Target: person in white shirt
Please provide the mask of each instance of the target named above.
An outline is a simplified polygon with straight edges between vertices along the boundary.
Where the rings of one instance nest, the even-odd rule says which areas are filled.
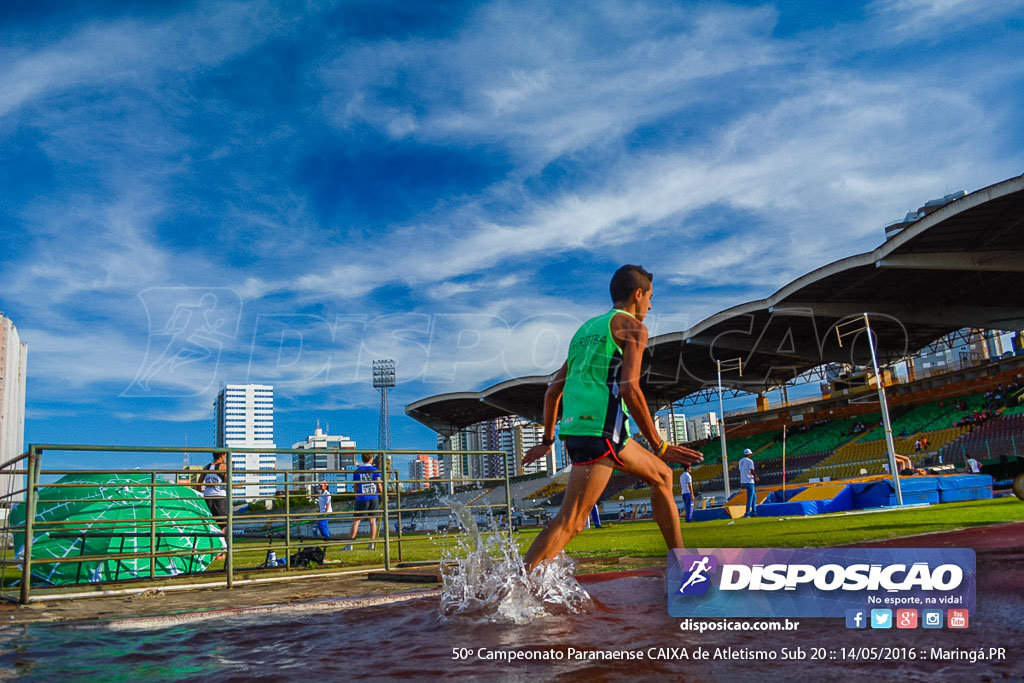
[[[318,500],[320,514],[333,513],[331,496],[327,482],[320,482],[320,494]],[[330,539],[329,524],[329,519],[325,517],[319,520],[317,526],[318,532],[326,539]]]
[[[966,461],[966,472],[972,474],[981,474],[981,467],[979,462],[969,454],[967,454]]]
[[[684,464],[682,468],[683,472],[680,476],[680,486],[684,508],[684,518],[685,522],[692,522],[694,493],[692,483],[692,477],[690,473],[690,465]]]
[[[746,490],[747,498],[745,517],[749,517],[756,516],[756,501],[755,484],[759,478],[756,472],[754,463],[750,456],[753,454],[749,448],[744,450],[743,455],[738,465],[741,486]]]

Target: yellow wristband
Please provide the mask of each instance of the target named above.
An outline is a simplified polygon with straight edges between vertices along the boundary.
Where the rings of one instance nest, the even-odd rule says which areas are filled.
[[[657,450],[657,456],[662,457],[667,450],[668,446],[668,442],[663,439]]]

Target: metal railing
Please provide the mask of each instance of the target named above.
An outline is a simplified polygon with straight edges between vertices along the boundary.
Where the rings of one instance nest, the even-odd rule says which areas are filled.
[[[451,514],[452,505],[433,496],[423,505],[409,505],[411,498],[430,494],[402,493],[405,484],[435,487],[470,483],[505,490],[502,502],[465,505],[473,511],[485,510],[489,517],[504,508],[505,528],[512,533],[513,513],[509,476],[510,455],[501,451],[460,451],[156,447],[32,444],[25,453],[0,464],[0,480],[7,478],[6,493],[0,493],[0,510],[4,513],[0,535],[0,598],[25,604],[35,600],[139,592],[157,587],[176,590],[220,585],[228,589],[243,583],[306,578],[312,574],[292,572],[292,561],[303,549],[359,546],[376,551],[369,559],[390,571],[393,561],[402,562],[406,544],[423,536],[407,537],[402,515]],[[213,457],[224,454],[223,484],[226,513],[219,517],[212,514],[201,492],[214,484],[202,481],[209,469],[129,469],[73,468],[43,469],[43,455],[52,453],[73,454],[78,457],[120,454],[200,454]],[[390,463],[393,455],[478,456],[501,461],[503,477],[405,479]],[[343,456],[356,462],[366,454],[373,469],[363,470],[376,480],[354,481],[352,469],[239,469],[233,461],[234,454]],[[330,533],[330,524],[379,519],[378,538],[337,537]],[[36,585],[42,578],[41,566],[49,568],[51,578],[58,566],[77,563],[75,580],[61,585]],[[333,488],[331,512],[319,512],[316,489],[322,480]],[[378,495],[379,510],[332,509],[371,495]],[[300,530],[327,520],[328,538],[306,537]],[[44,543],[64,540],[67,549],[59,556],[40,552]],[[239,496],[240,487],[270,487],[269,476],[274,475],[273,492]],[[98,508],[100,504],[132,513],[107,519]],[[250,578],[251,571],[286,569],[283,576]],[[245,579],[236,579],[240,554],[249,558]],[[70,511],[79,506],[73,518],[47,514],[52,510]],[[266,561],[283,550],[283,563]],[[254,557],[265,556],[262,565],[250,566]],[[223,556],[223,569],[208,568]],[[146,588],[125,588],[129,583],[147,583]],[[102,590],[81,591],[82,586],[102,586]],[[110,541],[104,552],[96,552],[95,546]],[[200,577],[215,577],[215,581],[195,582]],[[367,489],[376,482],[376,494]]]

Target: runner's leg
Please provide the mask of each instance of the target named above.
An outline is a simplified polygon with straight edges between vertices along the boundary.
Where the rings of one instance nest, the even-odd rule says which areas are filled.
[[[581,531],[591,510],[604,490],[612,474],[614,462],[609,455],[594,463],[587,465],[573,465],[562,503],[556,516],[534,540],[524,559],[527,570],[530,571],[540,563],[554,558],[560,553],[573,537]]]
[[[639,477],[650,485],[652,492],[651,497],[654,516],[669,549],[684,547],[682,537],[678,509],[673,492],[673,470],[663,461],[631,438],[619,453],[618,458],[621,462],[619,469]]]

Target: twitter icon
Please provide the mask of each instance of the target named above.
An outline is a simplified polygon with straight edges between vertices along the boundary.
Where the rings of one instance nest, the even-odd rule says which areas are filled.
[[[888,629],[892,628],[892,611],[889,609],[871,609],[871,627],[877,629]]]

